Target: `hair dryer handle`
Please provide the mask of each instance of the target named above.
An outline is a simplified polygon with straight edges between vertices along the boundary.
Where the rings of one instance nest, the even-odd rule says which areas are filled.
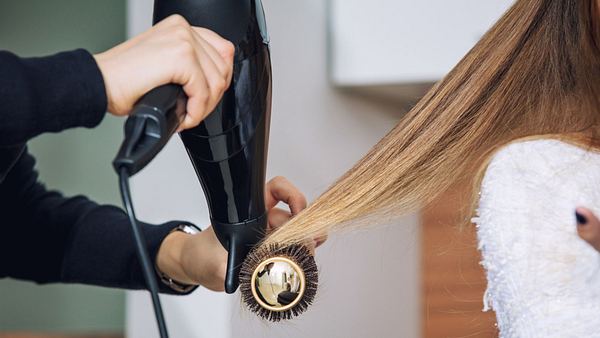
[[[187,97],[180,85],[168,84],[153,89],[144,95],[135,105],[125,124],[124,130],[125,138],[113,163],[114,168],[118,173],[121,168],[126,167],[130,176],[144,168],[160,151],[166,144],[184,118],[186,111]]]

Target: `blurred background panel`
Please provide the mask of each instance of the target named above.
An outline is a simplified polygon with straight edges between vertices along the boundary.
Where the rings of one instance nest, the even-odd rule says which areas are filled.
[[[408,0],[372,0],[367,3],[361,0],[328,0],[328,70],[331,83],[337,87],[402,105],[421,96],[428,87],[439,80],[454,67],[511,4],[515,0],[495,0],[491,1],[469,0],[455,0],[451,1],[439,0],[418,1]]]
[[[41,56],[82,47],[93,53],[103,51],[125,39],[125,27],[126,5],[125,0],[18,0],[0,0],[0,49],[10,51],[22,56]],[[119,333],[123,331],[124,321],[124,292],[102,288],[74,285],[52,285],[38,286],[32,283],[6,279],[1,279],[0,284],[0,332],[15,331],[60,332],[74,333],[91,332]],[[55,134],[42,135],[29,143],[29,148],[38,160],[37,167],[41,174],[41,178],[49,188],[61,190],[67,195],[84,194],[101,203],[119,203],[116,177],[110,165],[121,138],[122,120],[108,115],[99,127],[93,130],[77,129]]]
[[[483,267],[479,264],[481,257],[477,247],[476,227],[472,224],[464,224],[465,218],[469,219],[466,208],[470,195],[468,183],[455,185],[421,212],[421,322],[422,338],[453,338],[466,337],[489,338],[498,336],[494,311],[483,312],[483,296],[487,283]]]
[[[402,0],[372,0],[368,2],[361,0],[328,0],[330,8],[329,26],[331,37],[331,66],[330,71],[332,81],[338,86],[393,85],[405,83],[434,82],[440,79],[457,63],[509,6],[514,0],[495,0],[491,1],[469,0],[455,0],[451,1],[437,0],[420,1]]]

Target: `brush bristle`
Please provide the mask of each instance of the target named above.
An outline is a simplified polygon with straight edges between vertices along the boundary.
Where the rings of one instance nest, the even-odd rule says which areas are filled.
[[[240,275],[240,289],[243,301],[249,309],[257,314],[261,318],[274,322],[291,319],[303,313],[312,303],[316,294],[318,283],[318,269],[315,261],[308,248],[302,245],[283,246],[276,244],[272,244],[265,247],[254,250],[248,255],[241,268]],[[273,257],[285,257],[297,263],[299,267],[303,270],[305,277],[305,289],[302,298],[296,305],[289,309],[282,311],[273,311],[266,309],[259,304],[255,299],[251,289],[251,280],[253,273],[258,266],[267,259]]]

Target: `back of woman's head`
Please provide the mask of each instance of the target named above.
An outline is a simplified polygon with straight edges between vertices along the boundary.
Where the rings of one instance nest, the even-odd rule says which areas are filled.
[[[376,145],[351,169],[304,211],[266,239],[266,242],[299,242],[338,227],[376,222],[374,215],[383,216],[404,214],[430,202],[454,183],[467,177],[475,183],[479,182],[481,169],[495,149],[511,141],[528,136],[557,136],[582,141],[594,146],[600,143],[600,15],[598,0],[518,0],[483,37],[470,52],[403,117],[398,125]]]

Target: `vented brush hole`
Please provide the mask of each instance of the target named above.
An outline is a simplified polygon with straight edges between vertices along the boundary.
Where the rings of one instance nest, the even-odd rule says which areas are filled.
[[[259,305],[268,310],[276,312],[285,311],[294,307],[302,300],[306,286],[306,282],[304,273],[298,264],[291,260],[285,257],[273,257],[264,261],[255,269],[251,278],[251,290],[255,299]]]

